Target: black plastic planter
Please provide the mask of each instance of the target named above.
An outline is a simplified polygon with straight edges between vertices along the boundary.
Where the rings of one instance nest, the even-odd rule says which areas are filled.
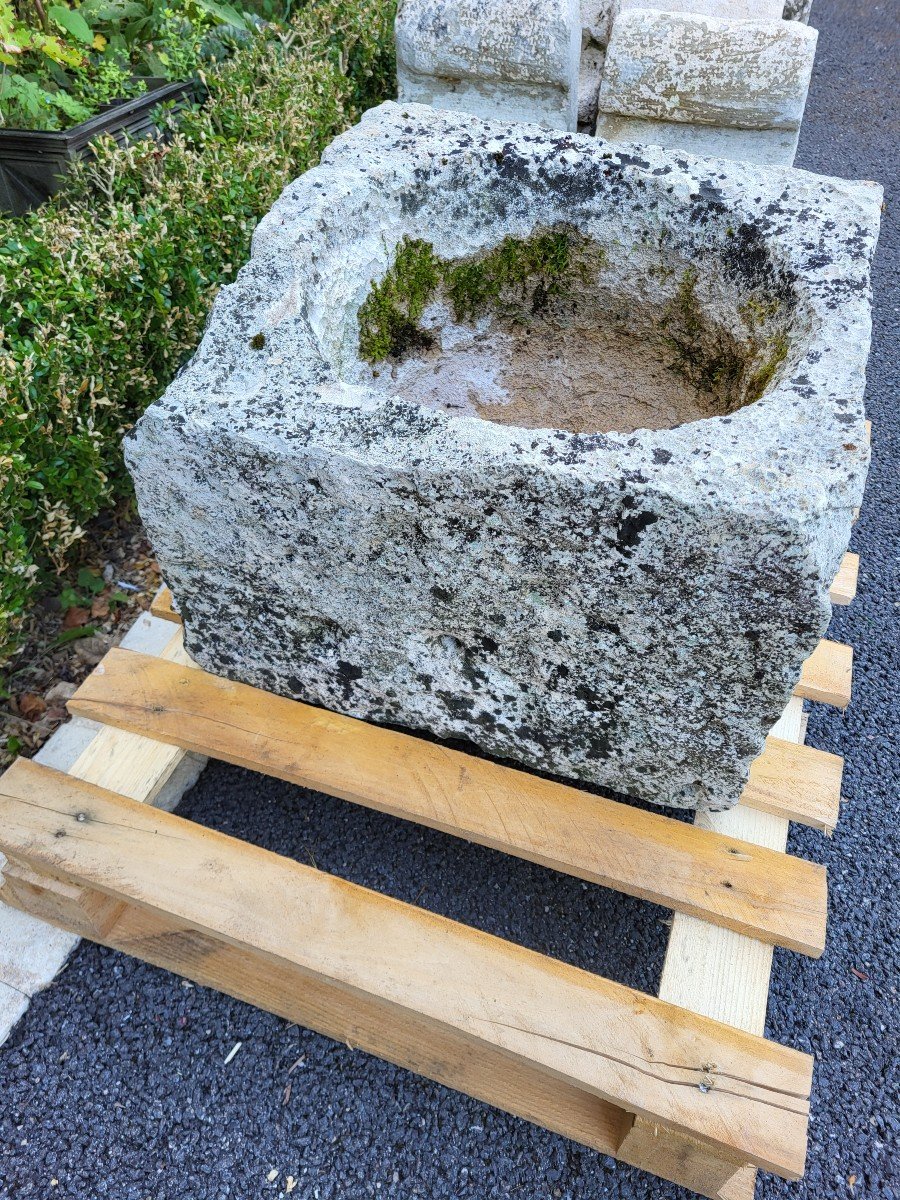
[[[153,110],[161,103],[174,101],[176,108],[181,107],[196,94],[197,86],[194,82],[169,82],[159,79],[148,79],[148,91],[137,97],[105,106],[103,111],[83,122],[63,131],[40,131],[0,128],[0,210],[20,215],[38,206],[59,189],[72,163],[87,156],[90,142],[102,134],[110,134],[120,143],[156,134],[158,130],[152,119]]]

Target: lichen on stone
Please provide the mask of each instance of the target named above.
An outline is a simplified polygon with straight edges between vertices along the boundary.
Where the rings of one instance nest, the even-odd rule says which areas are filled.
[[[724,403],[743,405],[758,400],[766,390],[789,351],[788,335],[776,326],[784,305],[778,297],[761,294],[750,295],[737,307],[746,327],[746,340],[741,342],[719,331],[715,333],[703,318],[703,308],[696,295],[698,273],[694,267],[683,272],[676,294],[666,310],[667,340],[675,355],[672,367],[702,390],[710,393]]]

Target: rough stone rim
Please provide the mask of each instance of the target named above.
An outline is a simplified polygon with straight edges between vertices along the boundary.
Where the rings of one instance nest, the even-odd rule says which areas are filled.
[[[256,230],[251,261],[217,298],[198,354],[162,398],[166,409],[215,425],[217,407],[231,408],[247,397],[245,437],[254,441],[254,397],[267,386],[269,354],[234,356],[234,328],[271,329],[293,304],[302,306],[309,369],[287,374],[283,384],[311,396],[316,441],[324,456],[362,456],[388,469],[415,454],[419,470],[439,475],[474,458],[502,469],[506,461],[550,471],[558,466],[585,479],[618,476],[689,503],[729,504],[779,520],[793,494],[798,510],[859,506],[868,457],[862,401],[870,327],[870,266],[878,229],[882,191],[878,184],[831,179],[787,168],[764,168],[651,147],[607,143],[590,137],[387,102],[330,145],[319,166],[291,183]],[[339,381],[316,336],[308,296],[297,297],[295,260],[302,259],[308,270],[341,232],[341,199],[362,188],[374,203],[379,195],[395,200],[414,172],[465,155],[473,170],[508,144],[527,146],[537,161],[554,161],[575,172],[589,160],[612,163],[625,179],[667,173],[685,200],[725,202],[733,219],[768,226],[766,237],[783,264],[798,277],[812,328],[802,357],[756,401],[727,416],[703,418],[669,430],[585,435],[550,429],[528,429],[422,410],[418,406]],[[296,412],[261,410],[266,439],[295,436]],[[254,283],[258,274],[283,280],[284,294],[276,303],[261,301]],[[221,399],[205,384],[201,403],[189,380],[201,371],[216,376]],[[415,434],[404,434],[398,416],[415,408]],[[718,495],[711,482],[727,474],[727,495]],[[755,447],[755,462],[747,461],[747,446]],[[655,454],[665,440],[666,461]],[[362,285],[379,276],[377,266]],[[391,161],[391,144],[402,146]]]

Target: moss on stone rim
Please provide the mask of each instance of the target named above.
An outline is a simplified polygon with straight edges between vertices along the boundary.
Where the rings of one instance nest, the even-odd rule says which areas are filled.
[[[360,356],[371,364],[401,356],[409,349],[428,349],[432,342],[431,335],[417,325],[427,306],[440,292],[446,296],[457,321],[475,318],[507,301],[513,307],[537,313],[549,296],[561,294],[573,265],[576,234],[571,229],[544,230],[524,239],[508,237],[487,254],[451,261],[438,256],[429,242],[405,238],[399,243],[394,262],[380,282],[374,283],[358,314]],[[602,263],[603,248],[594,247],[595,253]]]

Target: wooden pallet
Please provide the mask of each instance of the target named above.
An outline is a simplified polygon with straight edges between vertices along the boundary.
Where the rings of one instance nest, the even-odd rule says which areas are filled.
[[[70,710],[101,723],[93,743],[66,774],[20,758],[0,780],[0,847],[5,855],[0,899],[44,919],[366,1050],[717,1200],[750,1200],[758,1167],[794,1180],[804,1171],[812,1058],[762,1038],[773,945],[816,956],[824,949],[826,909],[825,869],[784,853],[790,819],[830,831],[838,820],[842,759],[802,745],[802,697],[843,705],[850,701],[850,648],[824,641],[808,661],[793,699],[755,764],[738,807],[686,824],[421,740],[223,680],[197,669],[185,655],[170,597],[162,593],[153,611],[174,622],[171,641],[160,657],[113,649],[73,697]],[[152,808],[151,801],[186,751],[194,751],[378,809],[666,906],[675,912],[658,997],[649,996]],[[847,556],[832,596],[849,603],[855,586],[855,559]]]

